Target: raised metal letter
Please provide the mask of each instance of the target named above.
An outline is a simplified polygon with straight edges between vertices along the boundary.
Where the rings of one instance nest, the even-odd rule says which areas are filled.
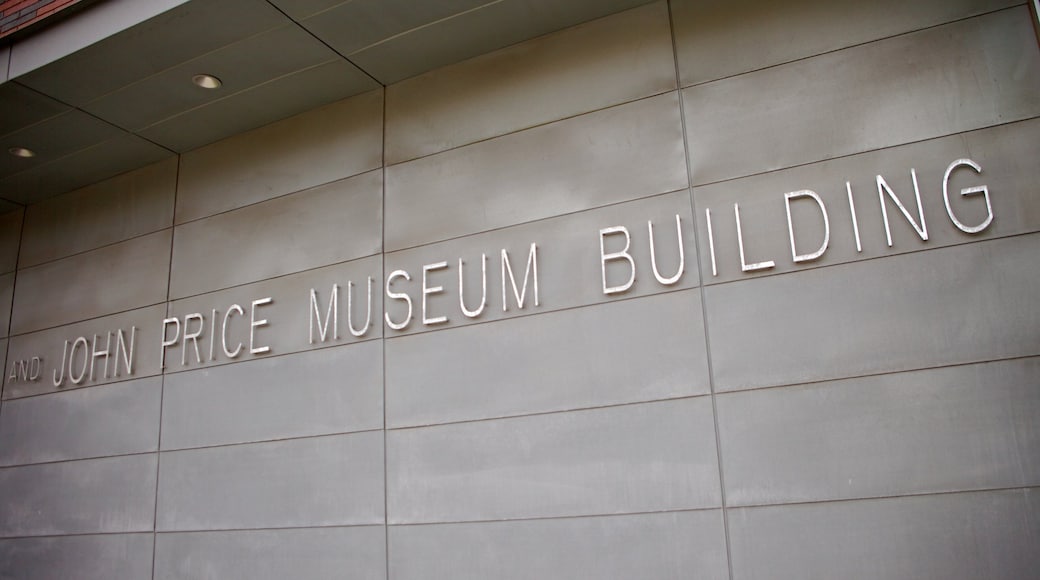
[[[368,330],[371,323],[372,301],[372,294],[373,280],[370,275],[367,280],[367,311],[365,325],[359,330],[355,329],[353,325],[352,318],[353,306],[352,308],[353,282],[348,280],[348,327],[352,335],[356,337],[362,337]]]
[[[829,244],[829,236],[830,232],[829,221],[825,206],[822,200],[817,193],[810,190],[801,190],[797,191],[785,193],[785,204],[791,249],[793,261],[796,263],[815,260],[822,256]],[[791,212],[791,198],[808,197],[814,200],[820,208],[825,229],[823,242],[819,249],[814,252],[807,254],[797,254]]]
[[[525,268],[522,289],[518,291],[515,278],[509,260],[507,251],[503,248],[501,252],[502,290],[502,299],[503,311],[507,310],[506,276],[507,272],[510,280],[515,298],[519,309],[523,309],[526,294],[528,278],[528,273],[533,273],[533,283],[534,305],[539,306],[538,274],[537,267],[537,247],[534,242],[530,246],[528,260]]]
[[[185,316],[183,324],[184,335],[182,349],[182,366],[186,364],[186,360],[187,344],[189,339],[192,341],[198,363],[202,363],[202,360],[198,345],[198,337],[202,335],[204,327],[204,317],[199,313],[193,313]],[[198,329],[194,332],[189,331],[189,320],[198,320]]]
[[[97,339],[98,335],[94,333],[93,338],[91,353],[89,376],[90,381],[94,381],[94,364],[97,358],[103,357],[105,361],[104,371],[102,377],[103,378],[107,378],[111,346],[111,332],[109,331],[107,335],[105,350],[101,351],[97,351]]]
[[[251,312],[250,335],[249,341],[250,345],[250,354],[259,354],[269,352],[270,346],[254,347],[255,333],[255,328],[262,326],[266,326],[268,323],[267,319],[257,320],[255,315],[258,307],[272,303],[272,297],[265,297],[265,298],[254,300],[251,304]]]
[[[309,319],[309,343],[314,345],[314,332],[315,320],[317,323],[321,343],[326,341],[330,318],[332,322],[334,340],[338,340],[338,300],[339,288],[338,284],[333,284],[330,301],[328,308],[324,325],[322,324],[316,291],[313,287],[310,290],[310,309],[313,314]]]
[[[209,358],[210,362],[214,360],[214,349],[216,338],[215,329],[217,309],[212,309],[211,314],[211,326],[210,339]]]
[[[66,362],[68,355],[69,340],[64,340],[63,355],[59,367],[53,371],[53,385],[56,387],[61,387],[64,381]],[[61,375],[57,374],[59,368],[61,371]]]
[[[603,293],[608,295],[626,291],[631,288],[635,280],[635,265],[634,260],[628,252],[630,246],[631,238],[628,229],[624,226],[614,226],[599,230],[601,255],[601,269],[603,289]],[[619,286],[608,287],[606,279],[606,264],[608,260],[617,260],[620,259],[626,260],[630,266],[630,276],[627,282]],[[625,239],[625,244],[623,249],[617,252],[613,252],[609,254],[605,253],[605,245],[604,241],[606,236],[612,234],[620,233],[624,235]]]
[[[73,384],[80,384],[83,380],[87,373],[89,360],[86,350],[88,348],[88,344],[86,338],[81,336],[76,339],[73,344],[69,354],[69,377]],[[82,369],[78,377],[74,376],[72,367],[76,351],[80,344],[83,344],[84,358]]]
[[[229,308],[224,317],[222,327],[222,348],[225,355],[229,358],[234,358],[238,356],[243,346],[241,342],[239,343],[234,351],[229,351],[227,347],[227,333],[228,321],[232,312],[237,312],[240,316],[244,315],[244,311],[241,306],[237,304],[233,304]]]
[[[658,282],[664,285],[670,285],[678,282],[684,272],[684,251],[681,227],[680,215],[676,213],[675,218],[677,230],[677,234],[679,254],[679,265],[676,274],[668,278],[663,277],[659,272],[656,261],[656,255],[652,221],[648,220],[648,231],[650,242],[650,251],[652,270],[654,275]]]
[[[180,322],[178,318],[174,317],[175,318],[167,318],[163,320],[162,327],[161,358],[160,370],[165,368],[165,354],[167,347],[176,344],[180,335]],[[167,340],[167,326],[171,323],[174,323],[175,331],[173,338]]]
[[[129,349],[127,347],[123,330],[119,329],[117,333],[117,340],[115,362],[114,376],[119,377],[120,352],[122,351],[123,355],[122,357],[128,376],[133,374],[132,368],[133,364],[136,333],[136,326],[132,326]]]
[[[487,264],[487,258],[486,254],[482,253],[482,297],[480,305],[476,310],[471,311],[466,307],[463,296],[464,279],[463,272],[463,260],[459,257],[459,296],[460,308],[465,316],[471,318],[475,318],[483,312],[487,302],[487,274],[486,270]]]
[[[427,296],[431,294],[443,292],[443,287],[439,286],[431,287],[427,285],[428,272],[441,269],[447,268],[447,262],[442,261],[438,263],[423,265],[422,290],[422,299],[421,303],[422,315],[422,320],[424,325],[430,325],[444,323],[448,321],[447,316],[442,316],[431,318],[427,318]]]
[[[978,193],[983,193],[987,210],[987,217],[982,223],[976,226],[968,226],[964,224],[955,216],[950,203],[948,188],[950,176],[955,169],[962,166],[970,167],[980,174],[982,169],[977,163],[970,159],[957,159],[948,166],[944,175],[943,184],[943,193],[945,205],[949,216],[956,227],[962,231],[972,234],[978,233],[986,229],[992,221],[994,216],[987,185],[984,185],[961,189],[959,194],[966,196]]]
[[[860,236],[855,206],[852,194],[851,185],[847,180],[846,184],[847,194],[850,210],[852,224],[857,250],[857,252],[862,252]]]
[[[771,260],[747,264],[745,257],[740,216],[739,211],[739,205],[734,202],[734,213],[737,233],[738,247],[742,271],[745,272],[773,268],[776,264]]]
[[[399,330],[403,329],[409,324],[412,317],[412,302],[410,297],[407,293],[397,292],[391,292],[390,285],[395,278],[402,277],[407,281],[410,281],[410,276],[405,270],[394,270],[387,278],[385,289],[387,297],[393,299],[404,300],[408,306],[407,316],[402,323],[396,323],[391,320],[388,311],[383,314],[386,322],[389,327],[395,330]]]
[[[877,186],[886,234],[888,246],[893,246],[885,200],[885,193],[894,202],[923,241],[927,241],[928,237],[926,225],[923,214],[923,207],[921,203],[920,193],[915,169],[911,168],[911,173],[918,209],[918,216],[920,221],[920,225],[914,221],[909,212],[893,192],[881,175],[876,176]]]
[[[717,270],[715,246],[714,242],[712,224],[710,208],[705,208],[705,213],[707,226],[707,230],[713,277],[717,275]]]

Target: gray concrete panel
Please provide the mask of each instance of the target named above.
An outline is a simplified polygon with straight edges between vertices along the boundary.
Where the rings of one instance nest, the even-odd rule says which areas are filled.
[[[0,273],[15,271],[18,257],[22,222],[24,211],[19,209],[0,214]]]
[[[380,166],[382,133],[382,91],[372,91],[227,139],[185,154],[181,158],[175,222],[181,223],[355,175]]]
[[[218,530],[222,529],[383,524],[384,518],[383,433],[376,431],[362,433],[180,451],[161,452],[157,529],[163,531]]]
[[[765,0],[736,4],[722,0],[673,0],[671,4],[680,76],[683,86],[719,79],[941,24],[1013,5],[1016,0],[937,0],[908,2],[888,0],[869,2],[814,0],[778,3]]]
[[[702,279],[708,284],[804,269],[986,239],[1032,232],[1040,230],[1040,201],[1034,179],[1035,151],[1040,150],[1040,120],[1034,119],[980,130],[700,187],[693,189],[699,223],[699,244]],[[826,209],[830,232],[829,244],[821,258],[795,263],[789,244],[793,229],[799,255],[820,249],[825,237],[823,213],[809,197],[791,199],[791,231],[786,220],[785,193],[809,190],[818,194]],[[746,263],[771,260],[776,267],[745,274],[742,270],[733,204],[738,204]],[[913,218],[913,225],[885,192],[888,229],[881,208],[876,177],[880,175]],[[961,195],[962,189],[986,185],[993,218],[979,234],[961,231],[952,218],[969,228],[985,225],[989,214],[984,194]],[[947,187],[949,211],[943,193],[944,177],[951,164],[960,159],[972,159],[981,169],[981,174],[966,165],[952,170]],[[710,209],[717,275],[713,275],[705,212]],[[924,227],[929,240],[923,241],[915,228],[921,226],[920,212],[924,214]],[[915,175],[922,207],[919,213],[914,186]],[[853,195],[853,207],[848,202],[849,187]],[[858,230],[861,252],[857,249]],[[888,246],[888,231],[893,245]]]
[[[222,532],[164,533],[156,537],[155,580],[218,578],[225,580],[283,580],[287,578],[305,578],[309,580],[328,580],[346,578],[365,580],[386,580],[385,531],[381,525],[344,528],[257,530]]]
[[[9,339],[5,338],[0,339],[0,361],[4,364],[3,368],[7,369],[6,363]],[[7,394],[3,392],[3,398],[7,400]]]
[[[0,466],[154,451],[158,449],[161,382],[158,376],[115,384],[7,401],[0,410],[0,458]]]
[[[725,538],[720,510],[699,511],[537,520],[408,526],[393,526],[390,530],[390,577],[400,580],[429,579],[480,580],[491,578],[502,580],[537,578],[595,578],[599,579],[670,578],[728,579]]]
[[[389,336],[440,329],[534,313],[551,311],[693,287],[698,285],[689,192],[683,190],[673,193],[521,225],[385,255],[387,278],[397,270],[408,272],[409,281],[400,275],[391,280],[391,292],[408,294],[412,305],[412,318],[408,319],[408,306],[404,298],[386,297],[387,314],[395,325],[411,320],[403,329],[388,329]],[[604,269],[607,287],[623,286],[632,276],[632,268],[624,258],[607,259],[605,269],[601,258],[600,229],[616,226],[628,227],[630,239],[629,252],[635,265],[635,279],[628,290],[604,294]],[[461,309],[459,294],[459,259],[463,259],[463,296],[468,312],[478,310],[483,293],[482,254],[487,255],[486,306],[478,316],[469,317]],[[663,284],[654,276],[650,253],[648,220],[654,223],[655,257],[659,273],[665,280],[680,275],[673,283]],[[625,236],[621,233],[604,235],[603,250],[608,255],[625,249]],[[423,267],[444,261],[446,267],[427,271],[426,322],[423,310]],[[532,243],[536,244],[538,291],[538,306],[534,305],[534,260],[530,260]],[[506,249],[510,266],[503,275],[501,252]],[[676,215],[681,219],[682,246],[676,228]],[[444,324],[427,323],[441,316],[448,317]],[[428,292],[439,285],[444,292]],[[523,290],[526,271],[528,277],[527,290]],[[506,290],[503,309],[503,286]],[[519,308],[521,294],[524,307]]]
[[[478,8],[460,13],[396,35],[349,54],[348,58],[384,84],[388,85],[419,74],[578,24],[646,3],[648,0],[573,0],[566,2],[551,0],[527,0],[523,2],[488,1]],[[344,52],[336,42],[329,43],[340,52]]]
[[[10,46],[0,48],[0,80],[7,81],[9,78],[10,52],[11,52]]]
[[[11,539],[0,541],[0,566],[6,580],[74,579],[79,580],[147,580],[151,578],[152,564],[153,536],[148,534],[115,534]]]
[[[20,266],[24,268],[153,232],[172,226],[174,195],[176,183],[177,159],[172,157],[166,160],[69,193],[45,200],[27,208],[24,236],[20,254]]]
[[[691,170],[695,185],[748,175],[1031,117],[1040,113],[1040,55],[1025,6],[826,54],[773,68],[693,87],[683,91]]]
[[[387,87],[386,160],[392,164],[583,113],[674,89],[675,75],[666,4],[660,2],[581,25],[430,72]]]
[[[723,394],[716,399],[728,504],[732,506],[895,495],[1037,485],[1040,481],[1040,408],[1040,358],[1026,359],[899,373],[802,386]]]
[[[976,580],[980,578],[1003,580],[1034,578],[1040,566],[1040,555],[1035,541],[1040,533],[1040,506],[1034,489],[1013,490],[738,509],[730,510],[729,520],[734,580],[791,580],[843,578]]]
[[[402,427],[693,396],[710,392],[699,290],[691,290],[587,307],[440,332],[396,338],[387,341],[387,426]]]
[[[376,254],[381,250],[382,196],[382,172],[372,171],[358,176],[177,226],[174,236],[170,291],[171,298],[179,298]]]
[[[378,429],[383,428],[382,341],[368,341],[362,343],[169,375],[165,379],[162,417],[163,449],[171,449]]]
[[[15,272],[0,275],[0,337],[8,336],[10,324],[11,309],[12,305],[15,279]]]
[[[688,182],[682,158],[683,147],[677,94],[668,93],[460,148],[390,167],[386,171],[386,249],[394,250],[685,188]]]
[[[11,334],[20,334],[159,303],[166,299],[172,228],[81,254],[19,271],[12,316]]]
[[[383,332],[382,293],[381,288],[382,256],[370,257],[171,302],[168,316],[179,320],[166,328],[166,341],[174,343],[166,348],[155,348],[155,354],[164,356],[165,372],[169,373],[330,346],[349,344],[381,337]],[[372,308],[368,307],[368,277],[372,279]],[[197,339],[184,339],[185,335],[201,333]],[[330,308],[333,294],[337,296],[335,308]],[[316,301],[310,302],[312,289]]]
[[[391,431],[387,432],[388,522],[397,524],[468,521],[641,512],[719,507],[720,494],[711,402],[709,396],[689,399]]]
[[[7,399],[145,377],[159,374],[160,349],[156,347],[156,339],[160,336],[165,309],[165,303],[154,306],[15,337],[11,339],[9,357],[10,365],[6,367],[3,398]],[[11,378],[17,361],[23,361],[30,366],[30,378],[33,356],[41,359],[41,371],[37,380],[24,380],[20,371],[16,380]],[[103,352],[107,347],[110,353],[107,368],[103,356],[91,357],[95,335],[97,335],[97,352]],[[90,375],[90,360],[94,360],[94,374]],[[123,330],[123,343],[120,347],[118,333]],[[125,363],[128,357],[131,361],[130,370]],[[110,332],[112,337],[110,347],[107,338]]]
[[[129,456],[6,468],[0,469],[0,537],[149,531],[153,529],[157,454]]]
[[[1033,306],[1040,291],[1040,277],[1031,265],[1040,249],[1040,234],[1030,234],[784,275],[708,287],[704,291],[716,389],[723,391],[841,378],[878,373],[1040,354],[1040,311]]]

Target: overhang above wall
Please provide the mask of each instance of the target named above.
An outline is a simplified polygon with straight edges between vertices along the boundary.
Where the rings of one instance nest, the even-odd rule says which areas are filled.
[[[73,16],[0,49],[0,211],[35,202],[292,115],[528,39],[643,4],[646,0],[189,0],[104,0],[90,5]],[[218,89],[204,89],[191,82],[196,74],[210,74],[222,82]],[[36,156],[22,157],[7,153],[12,148],[29,148]]]

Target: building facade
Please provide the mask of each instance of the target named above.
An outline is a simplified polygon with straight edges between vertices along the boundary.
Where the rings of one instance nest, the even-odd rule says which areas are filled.
[[[155,146],[132,167],[75,162],[113,175],[69,189],[74,164],[22,170],[7,159],[0,182],[11,210],[0,215],[0,356],[6,356],[0,419],[0,578],[147,579],[418,578],[1040,579],[1040,280],[1040,55],[1032,7],[1015,1],[734,3],[672,0],[636,6],[414,75],[405,67],[356,94],[211,142],[207,134],[231,109],[161,119],[132,134]],[[100,117],[120,111],[94,96],[71,108]],[[29,70],[18,90],[45,84]]]

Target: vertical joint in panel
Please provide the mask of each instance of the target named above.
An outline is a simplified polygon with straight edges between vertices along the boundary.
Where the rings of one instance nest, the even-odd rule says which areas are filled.
[[[680,119],[684,153],[683,159],[686,166],[687,184],[693,222],[692,227],[694,234],[694,251],[697,258],[697,269],[700,280],[701,309],[707,365],[707,374],[709,383],[715,438],[724,534],[728,577],[733,579],[733,568],[726,492],[718,418],[716,394],[712,361],[710,335],[708,329],[707,305],[704,281],[700,267],[698,215],[694,201],[692,170],[690,160],[690,150],[687,129],[685,106],[683,98],[675,24],[672,6],[672,0],[668,0],[669,33],[671,38],[673,62],[680,113]]]

